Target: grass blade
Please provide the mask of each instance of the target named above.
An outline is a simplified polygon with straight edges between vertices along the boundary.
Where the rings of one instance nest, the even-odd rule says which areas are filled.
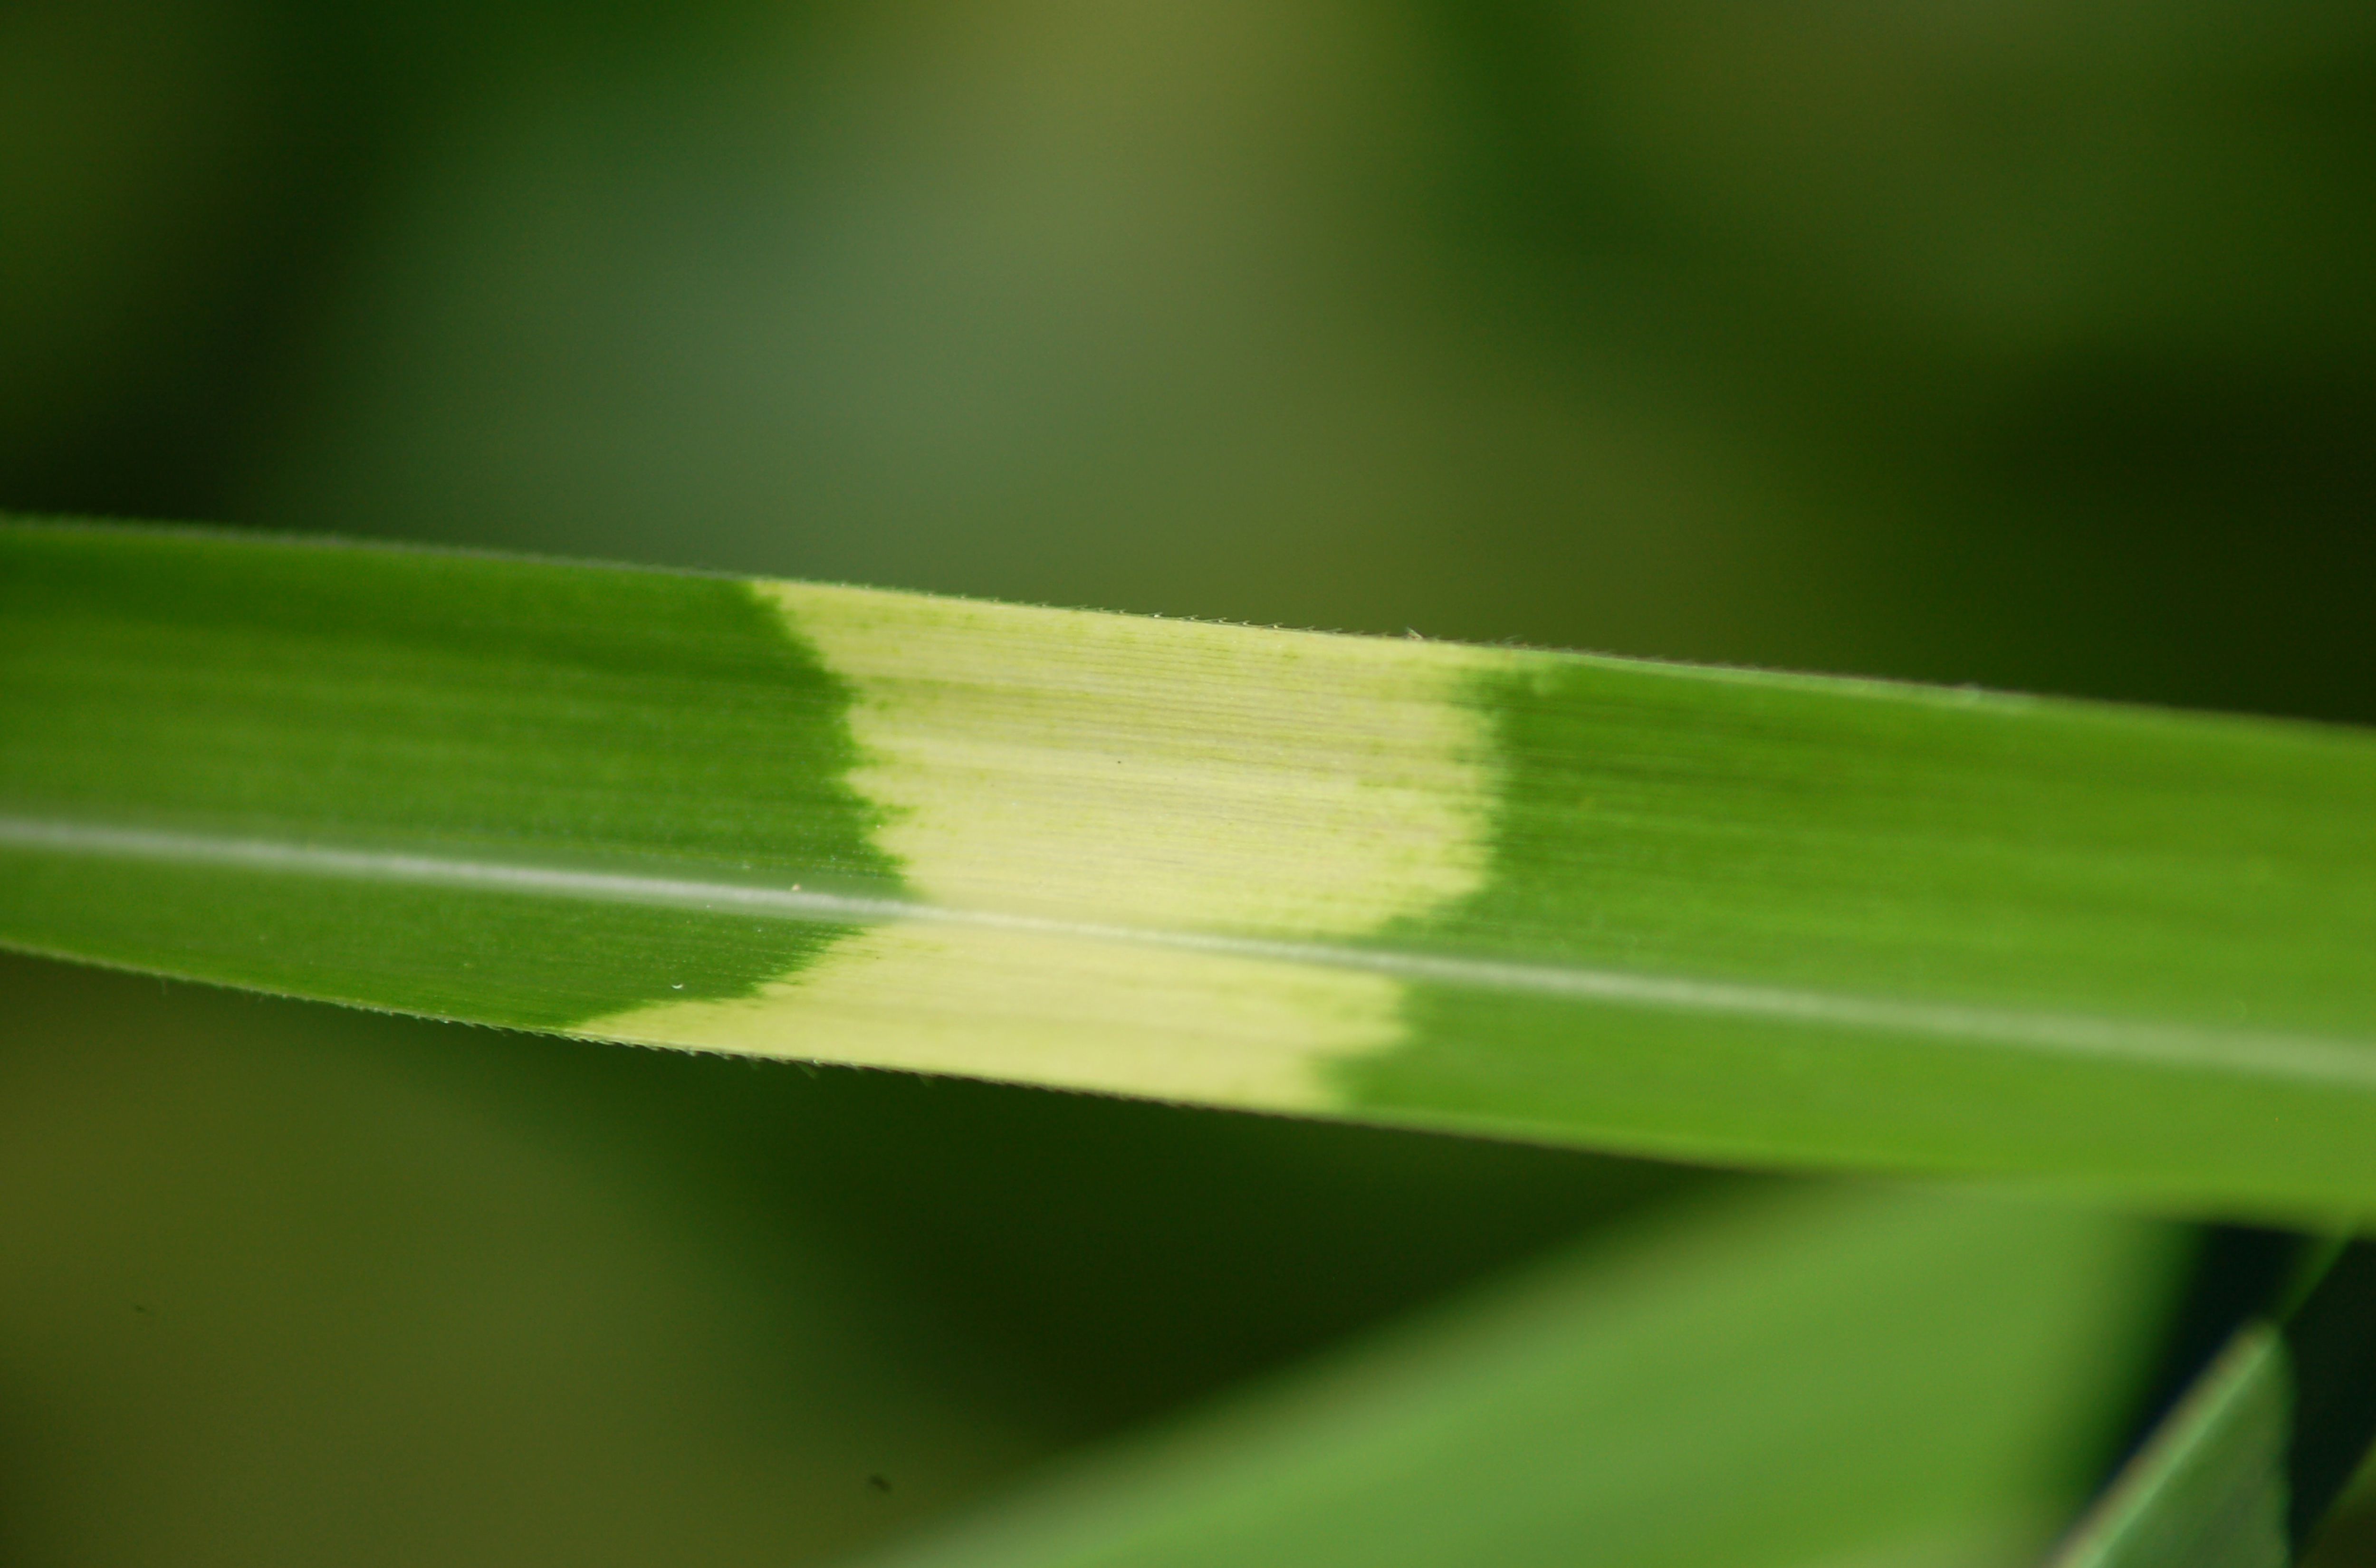
[[[2052,1568],[2279,1568],[2299,1561],[2376,1436],[2376,1244],[2355,1241],[2331,1255],[2315,1285],[2295,1306],[2248,1321],[2180,1401],[2054,1560]]]
[[[2323,1217],[2376,1202],[2376,740],[2346,731],[1863,683],[1043,611],[840,588],[161,530],[23,524],[0,529],[0,940],[26,949],[328,1000],[604,1039],[863,1063],[1737,1160],[2018,1174],[2218,1212]]]
[[[1880,1568],[1975,1568],[2026,1562],[2070,1506],[2134,1369],[2123,1350],[2148,1324],[2173,1251],[2168,1231],[2070,1208],[1867,1190],[1788,1193],[1669,1215],[1412,1323],[1167,1431],[1118,1447],[922,1547],[891,1554],[897,1568],[1170,1568],[1228,1562],[1385,1567],[1446,1563],[1661,1565],[1665,1568],[1847,1563]]]

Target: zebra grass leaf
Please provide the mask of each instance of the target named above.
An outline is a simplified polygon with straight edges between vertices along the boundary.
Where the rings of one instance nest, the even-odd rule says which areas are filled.
[[[1774,1166],[1998,1173],[2192,1211],[2326,1219],[2376,1201],[2376,739],[2350,730],[1853,681],[1025,608],[831,587],[177,530],[23,521],[0,528],[0,941],[25,950],[365,1006],[614,1040],[832,1061]]]

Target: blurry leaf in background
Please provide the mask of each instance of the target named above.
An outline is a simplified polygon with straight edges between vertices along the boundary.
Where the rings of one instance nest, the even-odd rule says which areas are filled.
[[[1851,1562],[1879,1568],[1972,1568],[2029,1561],[2086,1487],[2172,1257],[2169,1229],[2080,1211],[1927,1193],[1800,1189],[1671,1207],[1159,1432],[1119,1446],[890,1562],[912,1568],[1179,1568],[1220,1563],[1389,1565],[1622,1563],[1671,1568]]]
[[[0,10],[0,486],[18,495],[69,494],[101,511],[220,510],[225,469],[269,432],[289,355],[341,259],[350,216],[365,202],[387,81],[358,79],[333,11],[268,0],[25,0]]]
[[[582,43],[507,89],[444,104],[308,350],[312,399],[224,492],[232,517],[1139,610],[1709,657],[2236,706],[2364,715],[2368,670],[2343,587],[2370,564],[2357,517],[2376,490],[2376,323],[2356,281],[2376,259],[2360,211],[2376,172],[2376,29],[2358,11],[2317,6],[2271,27],[2256,7],[1791,8],[1752,25],[1724,6],[1073,9],[1023,4],[742,13],[658,71]]]
[[[0,10],[0,193],[7,218],[0,253],[0,465],[20,476],[46,445],[72,443],[78,428],[108,422],[107,400],[125,396],[127,381],[206,333],[187,306],[233,257],[220,236],[235,227],[244,188],[270,128],[270,108],[257,101],[259,42],[251,17],[231,7],[193,4],[130,7],[29,4]]]
[[[339,6],[286,0],[180,0],[153,7],[27,4],[6,14],[0,289],[0,505],[382,533],[1123,608],[1569,645],[2365,719],[2376,657],[2354,630],[2375,484],[2376,21],[2359,6],[1837,6],[1416,4],[1413,7],[845,5]]]
[[[10,957],[0,961],[10,1019],[0,1071],[0,1549],[7,1562],[813,1562],[972,1497],[1030,1461],[1295,1354],[1674,1184],[1656,1169],[1526,1149],[870,1075],[603,1048],[244,998]]]
[[[1695,423],[1592,354],[1581,373],[1467,318],[1439,249],[1453,129],[1426,33],[1408,18],[1328,6],[1103,7],[1026,6],[833,9],[800,30],[757,29],[707,74],[553,73],[514,99],[457,106],[434,166],[403,191],[325,343],[324,398],[232,507],[243,518],[1114,607],[1325,625],[1673,646],[1717,647],[1784,557],[1760,552],[1762,495]]]
[[[662,1560],[814,1561],[965,1495],[1051,1447],[1058,1424],[1014,1402],[997,1370],[822,1241],[798,1202],[742,1203],[612,1139],[576,1107],[541,1103],[535,1052],[355,1016],[269,1005],[6,961],[10,1027],[0,1095],[0,1459],[9,1562],[647,1562]],[[899,1479],[888,1496],[866,1486],[876,1471]]]
[[[1481,135],[1467,189],[1488,263],[1478,291],[1503,281],[1506,326],[1574,345],[1614,346],[1707,417],[1725,448],[1774,480],[1782,526],[1830,591],[1813,599],[1787,576],[1740,631],[1754,659],[2191,703],[2369,717],[2370,671],[2349,588],[2372,564],[2361,518],[2376,491],[2376,315],[2362,281],[2376,260],[2376,23],[2361,6],[2139,6],[2125,0],[1916,6],[1685,4],[1445,5],[1447,65],[1467,84],[1462,114]]]
[[[2334,1235],[2307,1248],[2292,1280],[2246,1320],[2123,1467],[2052,1560],[2049,1568],[2253,1568],[2299,1562],[2338,1564],[2368,1560],[2370,1477],[2366,1461],[2376,1429],[2376,1242]],[[2329,1512],[2357,1474],[2361,1493],[2331,1520]]]

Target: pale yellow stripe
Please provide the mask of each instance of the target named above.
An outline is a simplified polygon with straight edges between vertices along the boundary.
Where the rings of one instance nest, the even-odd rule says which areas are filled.
[[[1338,637],[784,584],[766,586],[795,627],[857,691],[850,724],[866,759],[850,782],[893,814],[877,840],[903,861],[912,885],[933,901],[1136,923],[1349,936],[1467,894],[1483,871],[1491,739],[1457,689],[1491,651],[1387,639]]]
[[[1484,876],[1492,780],[1490,735],[1461,691],[1495,651],[1051,611],[802,585],[758,585],[855,693],[849,721],[863,758],[849,782],[885,813],[876,841],[898,860],[913,894],[929,904],[1146,928],[1307,938],[1354,938],[1467,896]],[[1327,1105],[1326,1062],[1391,1047],[1399,1037],[1400,982],[1384,976],[1228,956],[955,926],[901,924],[861,932],[750,1000],[659,1005],[587,1027],[589,1033],[662,1043],[946,1072],[1239,1105],[1309,1110]]]
[[[651,1043],[912,1070],[1265,1110],[1325,1109],[1332,1099],[1313,1065],[1319,1059],[1388,1048],[1399,1039],[1400,983],[1372,973],[1281,965],[1232,956],[941,925],[905,924],[865,930],[841,942],[814,966],[745,1001],[649,1008],[595,1027],[588,1032]]]

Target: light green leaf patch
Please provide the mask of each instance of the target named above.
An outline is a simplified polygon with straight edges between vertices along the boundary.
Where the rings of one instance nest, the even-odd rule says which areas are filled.
[[[875,926],[751,998],[649,1007],[582,1025],[593,1036],[950,1072],[1277,1110],[1326,1109],[1342,1102],[1323,1065],[1393,1048],[1404,1039],[1405,983],[1384,972],[1192,944],[1200,932],[1352,943],[1439,911],[1483,886],[1494,802],[1491,729],[1465,683],[1497,656],[1474,650],[943,600],[842,588],[769,583],[760,589],[855,694],[849,720],[861,756],[848,782],[882,814],[874,841],[900,865],[910,891],[950,919]]]

